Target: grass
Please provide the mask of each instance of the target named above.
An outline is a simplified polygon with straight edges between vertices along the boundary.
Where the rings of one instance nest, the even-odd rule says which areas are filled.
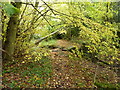
[[[47,46],[51,46],[56,44],[56,40],[51,40],[47,41],[42,41],[39,46],[42,47]]]
[[[103,88],[108,88],[113,90],[113,89],[117,90],[116,89],[118,90],[120,87],[120,85],[116,84],[117,85],[108,83],[100,82],[95,82],[95,84],[97,87],[102,89]]]

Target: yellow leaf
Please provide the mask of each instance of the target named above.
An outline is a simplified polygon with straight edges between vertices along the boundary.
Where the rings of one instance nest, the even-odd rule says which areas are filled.
[[[23,60],[22,63],[25,63]]]

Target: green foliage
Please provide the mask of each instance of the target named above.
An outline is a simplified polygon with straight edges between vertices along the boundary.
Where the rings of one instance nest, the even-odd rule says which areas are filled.
[[[49,76],[50,76],[51,70],[50,61],[51,60],[46,57],[42,57],[41,60],[40,60],[36,62],[30,63],[28,67],[27,66],[28,70],[24,70],[21,74],[24,76],[26,76],[26,75],[30,77],[31,78],[28,82],[32,84],[39,85],[44,84]],[[35,64],[39,64],[36,68],[36,65]]]
[[[11,4],[7,3],[0,3],[0,6],[2,6],[4,11],[5,11],[8,16],[10,17],[14,14],[19,12],[20,11]]]
[[[21,54],[25,56],[24,57],[23,64],[25,62],[29,62],[40,61],[43,56],[48,56],[49,54],[48,55],[48,50],[44,48],[37,47],[33,47],[29,49],[28,47],[26,51],[25,49],[25,52]]]
[[[106,89],[104,88],[113,89],[119,89],[120,87],[120,86],[108,83],[106,83],[96,82],[95,84],[97,87],[103,89],[101,88]]]
[[[101,30],[97,29],[99,30],[94,30],[87,28],[85,28],[84,25],[80,33],[80,39],[84,40],[83,41],[83,43],[87,44],[84,46],[87,47],[89,51],[87,52],[91,53],[95,53],[99,55],[96,56],[99,57],[101,59],[105,58],[104,57],[104,56],[108,58],[106,59],[111,59],[115,57],[117,58],[117,56],[116,56],[118,52],[118,51],[115,45],[118,45],[118,41],[116,41],[117,35],[112,31],[107,28],[101,28],[100,26]],[[98,27],[99,29],[99,26]]]
[[[101,18],[104,17],[106,12],[106,5],[110,3],[83,3],[78,6],[82,8],[78,8],[77,4],[73,4],[69,5],[71,7],[70,10],[70,15],[71,15],[75,16],[70,18],[72,20],[74,20],[73,25],[75,32],[78,33],[79,37],[80,38],[76,38],[77,44],[78,42],[81,46],[82,45],[80,49],[81,53],[85,53],[82,55],[92,59],[93,56],[93,59],[97,58],[96,61],[97,59],[102,60],[108,62],[109,64],[113,64],[117,59],[119,62],[119,49],[116,47],[119,47],[119,39],[117,35],[118,28],[115,26],[118,24],[112,24],[104,19]],[[73,11],[71,8],[77,8],[76,11]],[[103,5],[103,8],[98,6],[100,5],[99,4]],[[109,8],[109,13],[114,13],[112,12],[114,11],[110,12],[110,5]],[[94,15],[98,14],[98,11],[100,15],[96,16]],[[91,18],[86,17],[86,15],[90,16]],[[81,13],[77,14],[76,13],[77,11]],[[68,30],[72,30],[69,28],[68,26]],[[73,31],[71,34],[74,35]],[[82,12],[78,11],[81,10],[82,10]],[[108,18],[111,18],[108,16],[107,14]],[[103,22],[99,22],[99,20],[101,21]],[[101,10],[102,8],[103,10],[103,11]],[[81,15],[79,14],[82,13]],[[81,16],[82,14],[82,18]],[[87,13],[84,13],[85,12]],[[92,15],[94,16],[91,16]],[[76,28],[78,29],[75,29]]]
[[[66,49],[72,53],[68,56],[72,59],[75,60],[79,59],[78,60],[82,59],[83,53],[83,52],[79,50],[78,46],[71,46],[73,47],[68,47],[70,48]]]
[[[38,46],[35,45],[34,42],[29,43],[28,41],[22,43],[19,41],[23,38],[16,38],[20,40],[15,44],[19,44],[16,46],[16,52],[15,50],[16,54],[15,52],[15,57],[19,59],[20,61],[21,59],[23,63],[28,62],[32,62],[42,60],[40,59],[44,56],[48,56],[49,54],[48,55],[49,51],[45,48],[42,48],[40,45]],[[21,48],[18,48],[19,47]]]
[[[78,83],[77,86],[81,88],[86,86],[85,85],[84,83],[83,83]]]
[[[56,40],[50,40],[48,41],[42,41],[39,46],[40,47],[51,46],[56,44]]]
[[[80,29],[81,28],[73,25],[69,25],[65,28],[67,28],[66,33],[64,37],[66,37],[64,38],[69,40],[73,38],[77,38],[79,35]]]

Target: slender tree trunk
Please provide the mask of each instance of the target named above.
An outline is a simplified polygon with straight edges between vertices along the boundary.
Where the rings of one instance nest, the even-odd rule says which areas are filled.
[[[9,21],[8,24],[6,35],[6,40],[4,46],[4,50],[8,52],[10,56],[8,56],[8,55],[4,53],[3,57],[5,61],[6,60],[10,60],[14,53],[14,49],[16,37],[18,23],[19,15],[19,13],[14,14],[13,16],[11,16]],[[17,8],[20,9],[21,5],[21,3],[20,2],[16,2],[12,4]]]
[[[118,23],[120,23],[120,0],[118,3]]]
[[[2,49],[2,7],[0,7],[0,48]],[[1,49],[0,51],[0,75],[3,75],[2,74],[2,51]],[[2,77],[0,76],[0,86],[2,86]]]
[[[118,3],[118,26],[119,32],[118,30],[117,34],[120,40],[120,0]],[[120,45],[120,41],[119,39],[119,43]]]
[[[108,15],[109,11],[109,8],[110,2],[107,2],[106,7],[106,21],[110,22],[109,21]]]

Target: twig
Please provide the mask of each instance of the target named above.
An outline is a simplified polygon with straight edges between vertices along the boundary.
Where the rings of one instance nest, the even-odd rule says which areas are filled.
[[[48,24],[52,27],[53,27],[50,23],[46,18],[44,18]]]
[[[38,21],[41,16],[43,16],[44,20],[45,18],[45,14],[50,10],[46,10],[46,12],[45,12],[38,17],[35,21],[34,23]]]
[[[39,16],[37,17],[39,18],[35,18],[37,19],[33,22],[36,23],[40,18],[40,17],[45,15],[49,10],[45,10],[47,11],[45,12]],[[42,9],[41,13],[43,11]],[[45,9],[46,9],[46,8],[45,7]]]
[[[50,10],[47,10],[47,11],[39,16],[40,19],[41,16],[45,16],[43,15],[45,14]],[[31,26],[25,30],[24,33],[31,28]]]
[[[53,11],[53,10],[47,3],[42,0],[41,0],[52,12],[55,16],[56,15]]]
[[[18,26],[20,22],[21,21],[26,9],[27,9],[27,3],[24,9],[22,15],[21,13],[21,17],[18,21]]]

